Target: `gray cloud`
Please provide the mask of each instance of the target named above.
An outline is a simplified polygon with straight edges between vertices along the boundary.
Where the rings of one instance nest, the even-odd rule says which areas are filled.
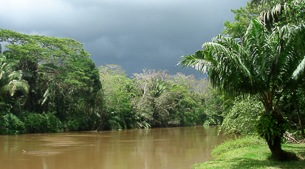
[[[229,10],[238,8],[246,4],[246,0],[139,0],[42,0],[0,0],[0,22],[3,28],[25,33],[62,37],[69,37],[77,40],[83,43],[86,49],[97,66],[104,64],[120,64],[129,74],[139,72],[144,68],[155,69],[167,69],[171,74],[180,71],[187,73],[194,73],[195,71],[180,68],[175,66],[182,55],[193,53],[200,48],[202,43],[211,39],[222,31],[224,21],[233,19],[233,15]]]

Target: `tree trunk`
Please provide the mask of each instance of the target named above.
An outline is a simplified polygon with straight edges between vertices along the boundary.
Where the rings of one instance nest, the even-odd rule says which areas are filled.
[[[297,158],[296,154],[284,151],[281,147],[281,137],[277,136],[275,136],[274,139],[268,139],[266,138],[267,143],[272,155],[271,156],[272,159],[279,161],[285,161],[298,160],[298,156]]]
[[[279,161],[283,161],[285,160],[284,156],[285,158],[285,152],[282,150],[281,145],[281,137],[277,136],[275,136],[274,139],[266,139],[268,146],[272,154],[272,159],[274,159]]]
[[[266,137],[265,139],[271,152],[271,158],[278,161],[286,161],[293,160],[297,159],[297,156],[295,154],[286,152],[287,151],[282,150],[281,143],[281,142],[283,135],[276,134],[272,134],[270,137]],[[273,110],[272,115],[276,122],[276,128],[280,129],[282,134],[286,131],[285,130],[283,127],[283,123],[284,125],[285,121],[282,115],[276,111],[274,111]]]

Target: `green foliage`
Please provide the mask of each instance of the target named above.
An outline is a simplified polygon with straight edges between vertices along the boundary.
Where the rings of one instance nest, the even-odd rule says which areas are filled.
[[[206,116],[203,110],[204,105],[202,105],[203,94],[205,91],[205,86],[199,88],[200,83],[192,76],[186,76],[182,74],[178,74],[174,76],[168,75],[165,71],[144,70],[143,73],[137,74],[136,73],[132,79],[126,77],[126,75],[120,66],[116,65],[106,65],[100,67],[100,77],[103,88],[103,98],[105,103],[104,112],[102,116],[103,120],[103,129],[114,129],[137,128],[162,127],[175,126],[186,126],[202,124],[204,121]]]
[[[225,115],[231,108],[233,106],[232,101],[233,101],[232,98],[216,89],[214,89],[209,86],[209,92],[207,92],[205,93],[204,102],[204,111],[206,115],[206,119],[204,123],[204,125],[220,125],[223,123],[223,119]]]
[[[99,73],[89,55],[83,48],[82,44],[72,39],[41,36],[35,35],[28,35],[8,30],[0,29],[0,40],[5,46],[4,50],[1,55],[0,86],[0,101],[4,101],[3,109],[8,109],[13,113],[18,115],[24,112],[31,112],[39,114],[43,112],[57,112],[53,115],[47,115],[51,123],[54,117],[59,118],[62,122],[75,117],[82,120],[78,120],[80,123],[80,129],[88,130],[99,126],[101,110],[104,105],[100,96],[101,84],[99,80]],[[30,123],[28,126],[30,132],[53,132],[60,130],[50,123],[54,127],[54,131],[50,129],[42,129],[41,124],[44,118],[39,115],[31,115],[28,119]],[[35,120],[38,120],[35,125]]]
[[[243,134],[241,135],[250,134],[254,134],[257,132],[256,129],[256,123],[259,116],[263,113],[264,109],[262,104],[253,98],[248,97],[246,98],[240,98],[234,101],[234,105],[225,116],[224,120],[220,129],[228,133]]]
[[[58,132],[62,131],[62,123],[54,114],[54,113],[49,112],[44,114],[46,119],[47,128],[47,132]]]
[[[135,74],[134,80],[136,84],[138,90],[137,95],[133,100],[134,105],[134,111],[137,112],[138,116],[145,119],[152,127],[186,126],[194,125],[203,124],[206,116],[204,110],[204,106],[202,102],[204,96],[203,93],[206,92],[206,86],[199,88],[199,81],[195,80],[195,78],[191,76],[187,76],[180,74],[172,76],[168,75],[166,72],[149,70],[145,70],[140,74]]]
[[[0,110],[5,111],[9,110],[13,107],[20,107],[20,105],[24,104],[24,97],[26,97],[29,91],[29,86],[27,82],[23,79],[23,75],[22,71],[16,70],[16,62],[14,61],[9,61],[6,56],[0,53],[0,102],[2,103],[0,107]],[[14,98],[18,95],[18,99]]]
[[[299,137],[305,137],[304,125],[305,113],[305,91],[303,85],[303,81],[294,81],[296,82],[289,84],[294,87],[291,87],[290,86],[291,90],[287,91],[283,97],[281,98],[280,105],[283,109],[282,113],[290,125],[289,132],[293,132],[294,133]]]
[[[280,103],[282,97],[297,86],[291,85],[297,81],[304,82],[304,58],[305,52],[304,48],[305,44],[305,24],[304,19],[298,18],[298,22],[292,22],[288,20],[283,20],[273,17],[284,12],[288,12],[288,8],[283,8],[280,4],[274,7],[275,11],[279,11],[279,14],[273,10],[265,12],[268,18],[272,18],[271,23],[260,18],[251,20],[250,24],[243,36],[238,39],[220,35],[214,38],[211,42],[207,42],[203,44],[203,50],[199,51],[192,55],[184,56],[179,64],[185,66],[190,66],[204,73],[207,73],[213,87],[217,88],[232,96],[236,96],[248,94],[253,96],[263,104],[264,108],[264,113],[258,125],[260,135],[265,138],[268,144],[274,158],[281,160],[284,153],[281,148],[280,139],[285,129],[282,113],[283,109]],[[287,3],[297,3],[297,1],[291,1]]]
[[[264,114],[259,117],[259,118],[256,126],[258,134],[263,138],[267,140],[267,141],[271,141],[276,137],[282,137],[283,133],[289,129],[289,125],[286,121],[282,120],[278,120],[271,114]]]
[[[172,99],[168,99],[170,94],[168,91],[170,84],[164,79],[167,79],[169,75],[165,72],[150,70],[144,70],[143,73],[138,74],[134,74],[134,79],[137,90],[137,96],[133,100],[134,108],[134,112],[138,112],[140,118],[141,117],[153,127],[161,127],[168,126],[168,121],[170,117],[170,112],[173,106]]]
[[[107,65],[99,67],[100,73],[100,79],[103,86],[103,97],[105,105],[105,113],[106,113],[103,117],[103,121],[107,121],[105,123],[104,129],[119,129],[136,128],[135,124],[139,122],[136,114],[132,110],[132,105],[131,101],[135,95],[135,84],[131,79],[127,78],[121,67],[117,65]]]
[[[202,125],[205,120],[206,116],[205,112],[204,111],[204,106],[202,103],[203,94],[198,91],[196,92],[190,92],[191,88],[181,82],[177,84],[173,84],[173,85],[169,90],[170,95],[169,98],[175,98],[174,101],[173,112],[171,115],[172,119],[174,119],[176,123],[176,126],[185,126]],[[169,121],[170,124],[174,124],[173,121]],[[189,77],[184,77],[187,78]]]
[[[98,71],[81,44],[73,39],[21,34],[13,31],[0,29],[0,40],[5,46],[1,60],[0,83],[0,109],[7,110],[21,117],[26,126],[27,132],[56,132],[63,129],[76,131],[81,130],[143,128],[177,126],[185,126],[202,124],[206,119],[203,102],[206,85],[202,85],[202,80],[197,80],[192,76],[187,76],[180,74],[172,76],[163,71],[146,70],[139,74],[135,74],[133,78],[129,78],[121,67],[117,65],[111,65],[101,66]],[[53,114],[41,112],[55,112]]]
[[[80,129],[80,124],[78,120],[79,119],[70,119],[72,120],[68,120],[67,124],[66,128],[67,126],[66,130],[75,131],[79,131]]]
[[[115,112],[111,112],[110,117],[106,120],[108,120],[109,126],[110,128],[115,130],[122,129],[127,129],[127,124],[125,122],[126,118],[125,120],[124,117],[120,117],[120,115],[119,115]]]
[[[0,119],[0,134],[20,134],[25,133],[25,125],[18,117],[11,113],[7,113],[7,114],[1,116]]]
[[[242,38],[248,27],[252,19],[253,19],[260,15],[259,14],[261,11],[258,6],[251,5],[250,3],[247,3],[246,7],[243,7],[239,9],[233,10],[232,8],[231,12],[235,14],[234,21],[227,21],[224,23],[225,29],[223,32],[224,34],[228,35],[233,38]]]
[[[96,113],[85,112],[81,111],[78,111],[72,114],[69,114],[63,122],[64,130],[71,131],[82,131],[95,130],[100,127],[100,122],[101,118],[100,114]]]
[[[54,132],[58,132],[62,130],[62,124],[60,120],[52,113],[45,113],[41,114],[35,113],[27,113],[23,116],[23,120],[25,124],[26,130],[29,133],[35,133]]]
[[[266,2],[258,2],[252,3],[248,2],[246,6],[238,9],[234,9],[230,10],[235,14],[234,19],[234,21],[227,21],[224,23],[225,29],[222,34],[228,35],[233,38],[236,38],[243,39],[243,37],[252,20],[258,18],[261,14],[262,12],[267,11],[275,5],[281,2],[279,1],[281,0],[269,0]],[[261,1],[259,0],[252,0],[255,1]]]

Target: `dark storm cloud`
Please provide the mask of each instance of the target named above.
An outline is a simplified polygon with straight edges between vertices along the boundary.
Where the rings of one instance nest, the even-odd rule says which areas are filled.
[[[178,71],[186,72],[185,70],[175,66],[182,55],[193,53],[200,48],[202,43],[211,39],[222,31],[224,21],[233,19],[233,15],[229,10],[238,8],[246,4],[246,0],[42,0],[0,0],[0,21],[2,28],[9,29],[25,33],[38,34],[61,37],[69,37],[82,42],[97,66],[104,64],[120,64],[128,73],[139,72],[144,68],[153,69],[167,69],[170,73],[174,73]]]

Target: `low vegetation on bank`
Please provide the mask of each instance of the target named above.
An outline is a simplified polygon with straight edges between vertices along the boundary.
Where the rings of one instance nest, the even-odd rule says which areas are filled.
[[[215,148],[212,153],[214,160],[203,163],[199,163],[194,165],[193,169],[235,169],[244,168],[251,169],[249,168],[258,169],[264,169],[268,168],[277,169],[303,169],[305,166],[305,143],[297,144],[283,144],[283,150],[290,152],[295,153],[299,159],[294,161],[277,161],[269,159],[271,155],[265,140],[260,139],[256,136],[248,136],[241,138],[227,141]]]

